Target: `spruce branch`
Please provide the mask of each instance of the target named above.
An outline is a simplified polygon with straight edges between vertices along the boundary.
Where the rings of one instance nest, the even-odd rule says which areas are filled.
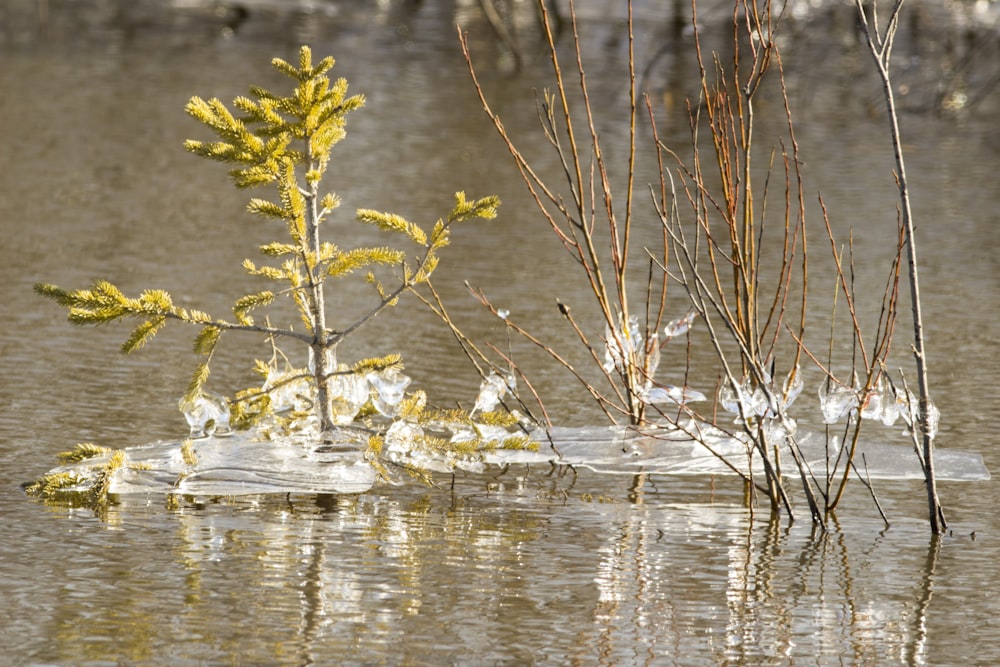
[[[359,374],[363,374],[371,371],[380,372],[388,370],[400,371],[404,368],[402,356],[396,352],[382,357],[368,358],[360,360],[351,367],[352,372]]]
[[[209,324],[220,330],[251,332],[309,340],[308,336],[289,329],[245,323],[236,323],[215,319],[200,311],[191,311],[173,306],[170,294],[161,290],[147,290],[135,299],[127,298],[115,285],[99,279],[89,290],[65,290],[52,284],[38,283],[34,286],[34,291],[68,309],[68,320],[75,325],[98,325],[126,319],[143,319],[156,325],[148,325],[135,330],[123,346],[123,351],[131,352],[145,345],[167,320],[177,320],[188,324],[201,325]],[[137,339],[138,345],[132,342]]]
[[[404,234],[419,245],[426,245],[426,235],[420,227],[406,220],[398,214],[380,212],[369,209],[359,209],[356,214],[359,221],[371,224],[385,231],[395,232]]]

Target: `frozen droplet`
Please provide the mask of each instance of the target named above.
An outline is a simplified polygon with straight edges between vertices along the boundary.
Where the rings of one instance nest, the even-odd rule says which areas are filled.
[[[372,372],[368,374],[367,379],[373,390],[373,403],[378,412],[384,416],[392,418],[398,415],[400,405],[405,395],[405,391],[411,382],[411,378],[398,370],[390,368],[379,372]]]
[[[690,329],[697,314],[697,311],[691,310],[681,318],[669,322],[664,329],[664,334],[667,340],[685,333]]]
[[[493,411],[500,400],[506,393],[509,387],[512,391],[515,386],[515,378],[510,374],[501,375],[493,371],[482,382],[480,388],[472,413],[480,413]]]
[[[498,317],[503,320],[507,320],[510,314],[510,309],[498,309],[497,312]]]
[[[341,370],[330,378],[328,382],[328,390],[334,422],[339,425],[347,425],[353,422],[358,413],[368,400],[371,392],[368,381],[365,377],[353,372],[348,372],[345,365]]]
[[[829,380],[820,385],[819,392],[820,405],[823,415],[825,424],[832,424],[838,421],[858,407],[858,397],[855,391],[838,383]]]
[[[189,437],[193,439],[204,438],[213,434],[220,437],[230,435],[232,431],[230,424],[230,411],[228,401],[224,397],[208,392],[202,392],[192,400],[181,400],[178,405],[190,428]]]
[[[802,373],[797,365],[789,374],[786,378],[783,384],[783,389],[782,404],[785,409],[789,408],[794,402],[803,389],[804,383]]]
[[[644,403],[653,404],[673,403],[681,405],[691,402],[706,400],[706,396],[700,392],[687,387],[678,387],[671,385],[661,385],[659,386],[648,386],[639,392],[639,397]]]

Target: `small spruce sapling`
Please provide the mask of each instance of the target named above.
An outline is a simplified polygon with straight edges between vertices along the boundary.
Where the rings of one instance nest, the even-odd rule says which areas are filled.
[[[72,324],[93,325],[128,319],[140,321],[121,347],[126,354],[142,348],[170,319],[197,326],[193,349],[201,357],[180,406],[187,411],[213,397],[205,390],[212,358],[224,332],[246,332],[266,335],[277,353],[276,340],[298,341],[310,347],[310,371],[287,373],[261,387],[241,392],[233,403],[236,425],[250,425],[270,410],[270,394],[283,386],[309,380],[313,396],[305,402],[325,438],[345,421],[337,411],[345,379],[357,380],[375,371],[392,380],[402,366],[399,354],[359,362],[351,368],[336,363],[337,344],[397,301],[402,294],[428,281],[456,222],[495,218],[499,201],[495,195],[470,201],[459,191],[453,210],[428,231],[396,214],[359,209],[355,220],[408,239],[417,247],[412,254],[390,246],[347,249],[321,238],[320,228],[341,202],[337,195],[320,189],[335,145],[345,136],[346,115],[364,105],[363,95],[349,96],[346,79],[331,80],[327,75],[335,63],[330,56],[313,65],[310,48],[302,46],[297,66],[275,57],[272,66],[295,83],[291,94],[283,97],[257,86],[232,102],[233,111],[218,99],[191,98],[185,110],[217,135],[214,141],[187,140],[185,147],[194,154],[231,165],[230,175],[237,188],[272,186],[277,192],[276,199],[251,198],[247,209],[253,214],[285,224],[288,238],[262,245],[259,251],[273,262],[260,265],[248,259],[243,266],[248,273],[275,283],[277,287],[242,296],[233,303],[231,320],[213,317],[202,311],[177,307],[166,290],[147,290],[132,299],[108,281],[96,281],[90,289],[66,290],[50,284],[35,284],[35,291],[66,308]],[[377,295],[373,307],[360,318],[340,328],[331,327],[327,315],[330,281],[364,270]],[[280,297],[292,298],[306,330],[257,321],[253,313]],[[392,267],[393,281],[386,285],[371,272],[377,266]],[[423,399],[408,401],[408,419],[423,410]],[[381,447],[382,437],[376,428],[369,439],[369,449]],[[256,364],[264,376],[276,370],[272,364]]]

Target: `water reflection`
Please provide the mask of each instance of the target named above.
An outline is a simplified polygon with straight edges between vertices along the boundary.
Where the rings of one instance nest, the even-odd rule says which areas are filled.
[[[605,664],[633,664],[627,656],[639,656],[638,664],[754,664],[803,660],[823,664],[846,659],[851,664],[877,664],[887,661],[926,665],[927,631],[932,586],[941,540],[932,540],[923,559],[913,557],[915,590],[879,589],[875,570],[882,570],[878,562],[889,548],[883,535],[876,535],[866,544],[838,530],[827,532],[812,529],[790,531],[775,521],[751,521],[740,509],[705,506],[672,507],[669,515],[629,514],[606,540],[596,581],[601,596],[593,614],[595,648]]]
[[[458,479],[454,490],[401,488],[378,495],[184,499],[174,511],[133,498],[111,507],[102,524],[73,509],[57,519],[74,527],[62,544],[49,544],[36,563],[51,573],[31,584],[37,610],[52,623],[45,646],[31,649],[34,660],[59,664],[99,664],[110,654],[131,664],[202,664],[240,656],[241,664],[482,664],[482,657],[519,664],[690,665],[785,663],[940,664],[930,657],[941,610],[932,601],[945,537],[927,542],[925,526],[915,523],[880,532],[861,522],[822,531],[752,517],[735,496],[698,494],[705,480],[685,486],[640,476],[623,483],[589,475],[582,480],[522,469],[498,478],[472,476]]]
[[[525,568],[520,548],[540,537],[540,521],[529,513],[470,511],[457,498],[452,505],[436,493],[395,498],[321,496],[315,500],[297,498],[285,508],[261,505],[253,510],[263,525],[259,531],[250,529],[245,517],[186,506],[177,513],[178,556],[185,570],[186,602],[184,611],[193,623],[217,614],[219,590],[228,595],[253,591],[250,604],[240,604],[243,623],[297,628],[294,644],[298,664],[323,664],[329,659],[331,642],[340,647],[365,646],[392,656],[401,631],[418,617],[421,630],[407,642],[423,638],[448,654],[473,641],[472,651],[486,648],[485,640],[437,634],[457,622],[472,623],[478,633],[492,634],[491,619],[503,614],[503,608],[520,595],[513,576]],[[420,656],[419,645],[411,645],[403,654]],[[238,650],[247,639],[240,634],[230,648]],[[436,618],[457,612],[462,618]],[[462,586],[442,585],[461,579]]]

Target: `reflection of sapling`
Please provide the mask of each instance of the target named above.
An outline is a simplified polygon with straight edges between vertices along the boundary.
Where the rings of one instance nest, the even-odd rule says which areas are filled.
[[[309,47],[300,48],[297,65],[275,58],[271,65],[294,84],[287,97],[256,87],[232,102],[232,110],[219,100],[192,97],[185,110],[214,133],[214,141],[187,140],[185,147],[194,154],[228,164],[232,180],[238,188],[269,186],[276,191],[273,199],[251,198],[247,210],[256,216],[281,223],[288,236],[258,248],[269,263],[261,265],[246,259],[242,267],[251,275],[277,286],[242,296],[233,303],[231,319],[216,318],[202,311],[176,306],[168,292],[150,289],[131,299],[108,281],[97,281],[90,289],[65,290],[50,284],[36,284],[36,291],[65,307],[73,324],[97,324],[130,319],[140,322],[122,346],[125,353],[140,349],[171,319],[196,326],[194,351],[202,357],[180,405],[195,438],[227,434],[231,423],[240,429],[258,425],[265,435],[305,432],[332,442],[338,439],[338,427],[352,425],[355,443],[358,431],[367,434],[370,458],[378,455],[384,435],[391,448],[418,446],[426,400],[421,392],[407,398],[408,377],[403,375],[400,355],[365,360],[350,366],[338,362],[337,345],[384,310],[395,305],[401,295],[429,282],[454,224],[476,219],[494,219],[500,201],[495,196],[470,201],[459,191],[452,211],[427,230],[395,214],[359,208],[355,217],[358,225],[373,226],[416,248],[412,253],[386,246],[344,248],[334,242],[321,240],[320,229],[341,203],[338,195],[320,190],[334,146],[345,136],[346,115],[364,105],[362,95],[347,96],[348,82],[327,77],[335,61],[328,57],[314,65]],[[237,331],[265,335],[277,355],[277,341],[298,342],[309,351],[308,369],[279,368],[276,360],[255,363],[264,385],[240,391],[232,403],[205,390],[210,363],[224,334]],[[332,281],[363,270],[375,297],[369,309],[355,321],[335,322],[327,316]],[[274,325],[269,319],[255,320],[254,313],[282,297],[291,299],[304,326]],[[409,425],[393,427],[394,418]]]

